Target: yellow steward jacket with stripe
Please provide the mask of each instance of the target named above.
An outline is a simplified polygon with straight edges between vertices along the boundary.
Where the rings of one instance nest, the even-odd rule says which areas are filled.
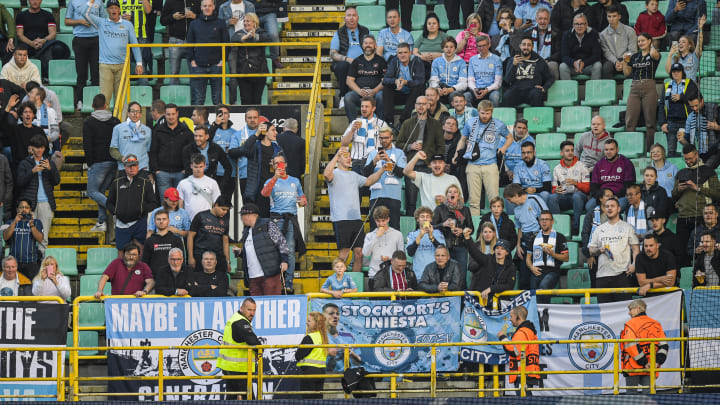
[[[313,348],[308,355],[298,361],[297,366],[300,367],[304,366],[309,367],[313,367],[325,369],[326,365],[327,356],[325,348]],[[320,331],[316,331],[306,335],[312,339],[312,344],[317,345],[322,344],[322,337]]]
[[[222,346],[218,360],[216,365],[222,370],[238,372],[248,372],[247,364],[249,353],[248,346],[255,346],[261,343],[252,330],[251,322],[239,312],[236,312],[227,322],[224,330]],[[255,372],[255,362],[252,360],[252,371]]]

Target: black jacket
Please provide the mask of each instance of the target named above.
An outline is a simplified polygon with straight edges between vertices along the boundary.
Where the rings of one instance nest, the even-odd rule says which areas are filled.
[[[209,147],[207,153],[208,160],[205,173],[208,176],[216,180],[220,184],[227,184],[224,182],[230,182],[232,175],[232,167],[230,162],[222,147],[215,143],[209,141]],[[182,160],[185,165],[184,171],[187,176],[192,176],[191,159],[193,154],[201,153],[197,145],[193,142],[184,147],[182,153]],[[217,174],[217,170],[218,164],[222,165],[224,169],[224,173],[222,177],[222,183]]]
[[[665,229],[662,234],[653,233],[658,237],[661,249],[669,251],[675,258],[678,267],[683,267],[687,266],[687,253],[684,244],[680,242],[679,238],[672,231]]]
[[[248,158],[247,169],[247,180],[244,197],[252,201],[256,199],[266,179],[261,178],[262,171],[260,167],[262,154],[261,144],[256,135],[254,134],[249,136],[242,146],[228,150],[228,154],[231,159],[238,159],[243,156]],[[284,151],[277,142],[271,142],[274,150],[273,156],[276,156]]]
[[[151,172],[161,171],[166,172],[180,172],[186,169],[184,164],[190,164],[182,160],[183,154],[183,149],[190,144],[194,144],[194,135],[184,123],[179,122],[173,130],[165,123],[156,126],[152,132],[152,136],[151,147],[149,153],[149,164]]]
[[[12,155],[12,167],[15,168],[20,162],[28,156],[28,152],[29,140],[35,135],[42,135],[46,142],[46,154],[49,154],[49,142],[47,142],[47,137],[43,129],[38,126],[33,125],[26,127],[10,114],[6,113],[4,108],[0,108],[0,128],[5,135],[3,146],[10,146]]]
[[[584,34],[582,43],[577,39],[574,29],[564,32],[561,47],[561,61],[572,68],[573,64],[575,60],[581,59],[587,68],[596,62],[602,61],[602,51],[600,45],[598,31],[589,29]]]
[[[447,246],[451,248],[457,246],[463,247],[464,245],[462,234],[458,238],[450,229],[450,228],[443,225],[447,219],[452,219],[456,221],[456,227],[463,229],[467,228],[474,229],[474,226],[472,220],[472,214],[467,206],[463,206],[458,215],[458,211],[451,211],[446,204],[442,204],[435,207],[432,220],[433,228],[442,231]]]
[[[109,154],[109,147],[112,138],[113,128],[121,122],[118,118],[111,116],[106,120],[101,120],[93,116],[89,116],[83,123],[83,145],[85,160],[89,167],[96,163],[109,161],[113,162],[117,161]]]
[[[581,6],[578,10],[574,10],[571,4],[571,0],[558,0],[553,7],[551,14],[550,23],[552,30],[556,32],[559,35],[573,28],[573,19],[576,14],[583,14],[589,17],[591,10],[590,6],[586,5]]]
[[[229,283],[227,272],[216,271],[210,274],[203,271],[192,274],[190,295],[194,297],[223,297],[227,296]],[[217,288],[212,289],[211,285],[215,285]]]
[[[658,126],[661,126],[669,121],[678,121],[683,123],[683,128],[688,115],[692,110],[688,103],[691,100],[697,98],[699,90],[697,85],[692,79],[682,79],[687,81],[687,89],[680,95],[680,99],[676,102],[671,99],[672,94],[668,91],[665,91],[661,96],[658,106],[657,116]]]
[[[175,295],[176,289],[186,289],[190,294],[191,288],[191,283],[194,270],[193,268],[183,264],[183,266],[177,276],[178,277],[173,276],[172,271],[168,264],[156,270],[155,275],[156,284],[155,285],[155,292],[158,294],[168,296]]]
[[[163,236],[156,232],[145,240],[142,255],[141,261],[150,267],[155,277],[159,269],[169,265],[168,260],[169,251],[174,248],[178,248],[184,251],[184,244],[182,239],[171,232],[169,232]],[[154,217],[149,219],[154,222]]]
[[[174,20],[173,15],[176,11],[184,14],[186,8],[190,8],[197,16],[201,16],[202,14],[200,1],[192,0],[166,0],[161,11],[160,22],[163,25],[167,27],[168,36],[181,39],[186,39],[187,32],[191,19]]]
[[[411,88],[421,86],[425,86],[425,67],[421,60],[417,57],[411,56],[408,66],[412,79],[408,81],[407,86]],[[388,65],[388,69],[382,81],[383,86],[395,90],[395,80],[400,76],[400,65],[401,63],[398,58],[393,58]]]
[[[609,24],[607,20],[607,14],[606,12],[607,8],[602,3],[598,2],[590,7],[590,13],[588,16],[588,22],[590,27],[591,27],[599,33],[606,28]],[[620,9],[621,21],[624,25],[629,25],[629,14],[625,5],[617,1],[612,1],[613,5],[615,5]]]
[[[303,176],[305,172],[306,159],[305,150],[306,145],[304,139],[297,134],[291,131],[285,131],[277,136],[277,142],[284,152],[287,160],[287,166],[286,171],[288,175],[298,178],[302,181]]]
[[[442,276],[440,274],[437,263],[434,261],[427,265],[424,270],[420,281],[419,282],[419,290],[429,293],[439,293],[438,286],[440,282],[448,282],[448,287],[447,291],[461,291],[464,289],[465,281],[465,273],[460,267],[458,262],[452,259],[450,259],[446,265],[445,270]]]
[[[19,193],[19,198],[25,198],[29,200],[31,204],[31,208],[34,210],[37,204],[37,195],[40,176],[42,172],[42,175],[43,186],[52,210],[56,211],[56,204],[53,190],[55,186],[60,183],[60,174],[52,159],[48,159],[50,166],[49,174],[46,170],[34,174],[32,170],[35,166],[35,160],[33,156],[28,156],[20,162],[17,168],[15,185]]]
[[[528,60],[524,61],[516,66],[509,62],[504,76],[504,80],[508,85],[514,89],[531,89],[538,85],[542,86],[545,91],[545,98],[549,89],[555,81],[554,77],[550,72],[547,62],[535,52],[532,51]]]
[[[391,261],[389,260],[381,263],[378,271],[373,278],[373,292],[397,291],[391,287],[392,285],[390,277],[391,273]],[[407,286],[407,288],[417,291],[418,289],[418,282],[415,274],[410,264],[408,264],[404,270]]]
[[[245,46],[243,47],[234,47],[230,50],[237,55],[237,73],[268,73],[268,69],[265,54],[266,56],[265,46]],[[230,42],[247,43],[253,43],[272,42],[271,38],[267,35],[266,31],[259,29],[256,32],[256,37],[246,40],[242,40],[242,37],[248,33],[244,29],[235,32]],[[264,81],[266,78],[256,78]],[[247,78],[239,80],[249,80]]]
[[[273,13],[277,13],[282,4],[281,0],[247,0],[252,3],[255,7],[256,12],[259,17],[263,16],[264,14]]]
[[[5,207],[13,207],[13,174],[10,167],[8,159],[3,155],[0,158],[0,202],[3,202]]]
[[[500,216],[500,223],[499,228],[501,229],[496,229],[498,239],[503,239],[511,242],[512,243],[517,240],[517,235],[515,226],[513,222],[505,211],[503,211]],[[482,224],[486,222],[492,222],[491,217],[492,213],[489,212],[481,217],[480,225],[477,230],[476,239],[482,238]]]
[[[147,214],[153,210],[158,206],[153,186],[150,181],[136,176],[131,183],[125,174],[113,181],[110,187],[106,204],[106,208],[121,221],[126,223],[138,220],[145,220]]]
[[[495,12],[494,6],[492,0],[480,0],[475,12],[480,15],[482,27],[481,32],[488,32],[492,24],[494,18]],[[514,11],[516,5],[515,1],[511,0],[500,0],[500,8],[508,8]]]
[[[496,261],[495,256],[491,254],[487,255],[482,253],[476,243],[470,239],[466,239],[465,242],[470,255],[468,270],[473,274],[469,290],[474,291],[483,291],[488,288],[490,288],[491,293],[494,294],[513,289],[516,277],[516,270],[509,254],[503,265],[499,265]]]
[[[665,189],[656,182],[648,191],[644,185],[641,186],[641,195],[646,207],[653,207],[656,213],[658,213],[666,218],[670,217],[672,206],[672,202],[669,198]]]
[[[198,18],[192,21],[189,25],[186,40],[187,43],[225,43],[229,42],[229,34],[225,22],[218,19],[217,14],[206,16],[198,13]],[[217,47],[190,47],[185,49],[187,49],[188,57],[200,67],[216,66],[222,58],[221,48]]]
[[[707,281],[707,272],[705,271],[704,262],[706,253],[701,253],[696,259],[693,268],[693,287],[702,286],[706,285]],[[715,250],[714,254],[711,260],[711,265],[716,274],[720,275],[720,251]],[[694,275],[699,271],[706,272],[705,281],[701,284]]]
[[[244,245],[250,231],[253,231],[253,244],[255,252],[260,263],[265,277],[271,277],[280,273],[280,263],[288,263],[288,256],[280,252],[279,248],[272,240],[269,233],[269,226],[277,226],[266,218],[258,218],[254,228],[246,227],[244,228],[241,240],[243,247],[240,252],[246,285],[249,285],[249,276],[248,272],[245,246]]]

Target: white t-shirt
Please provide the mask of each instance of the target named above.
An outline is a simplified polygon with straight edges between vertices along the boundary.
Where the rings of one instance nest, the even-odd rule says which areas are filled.
[[[248,278],[254,278],[263,277],[264,275],[261,264],[260,264],[254,248],[254,244],[252,236],[252,230],[250,230],[247,238],[244,244],[245,254],[246,252],[248,274]]]
[[[232,13],[232,17],[238,18],[238,22],[233,26],[236,32],[244,29],[244,24],[245,6],[244,1],[238,4],[232,3],[230,5]]]
[[[612,260],[609,255],[604,253],[599,256],[598,265],[597,277],[607,277],[619,275],[625,272],[631,262],[632,256],[632,252],[631,245],[638,245],[639,241],[633,227],[625,221],[621,220],[612,225],[609,221],[598,226],[593,234],[588,246],[589,247],[599,248],[604,247],[609,250],[612,255]]]
[[[421,205],[432,210],[436,207],[435,196],[440,195],[445,196],[446,191],[449,186],[455,184],[461,190],[460,192],[462,195],[462,189],[459,181],[455,176],[445,173],[440,176],[436,176],[432,173],[416,172],[416,177],[412,182],[418,187],[421,200]]]
[[[7,280],[0,274],[0,296],[18,296],[19,286],[19,282],[17,277],[13,280]]]
[[[180,181],[177,188],[180,196],[184,203],[184,208],[190,217],[191,221],[197,213],[211,209],[214,202],[221,194],[217,182],[213,179],[207,176],[200,178],[196,178],[190,176]]]

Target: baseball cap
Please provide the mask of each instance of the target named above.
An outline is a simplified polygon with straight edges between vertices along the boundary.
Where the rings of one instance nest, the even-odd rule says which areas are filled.
[[[138,159],[136,155],[132,154],[128,154],[123,160],[124,165],[126,166],[130,166],[139,165]]]
[[[659,212],[652,207],[648,207],[646,210],[646,216],[648,220],[655,219],[663,217]]]
[[[678,63],[673,63],[671,67],[671,72],[674,71],[684,71],[684,68],[682,64]]]
[[[445,161],[445,157],[442,155],[437,154],[432,156],[430,162],[438,160]]]
[[[166,190],[164,194],[164,198],[168,198],[172,201],[179,201],[180,197],[179,198],[179,193],[177,189],[173,187],[171,187]]]
[[[504,248],[509,254],[512,250],[512,248],[510,242],[504,239],[500,239],[496,241],[495,248],[500,247]]]
[[[120,4],[118,0],[108,0],[106,3],[106,8],[108,8],[112,6],[115,6],[120,7]]]
[[[242,208],[240,212],[240,215],[258,214],[259,215],[260,214],[259,209],[256,205],[251,203],[246,203]]]

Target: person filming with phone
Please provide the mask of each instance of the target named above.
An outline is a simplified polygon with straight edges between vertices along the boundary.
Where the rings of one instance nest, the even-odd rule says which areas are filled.
[[[38,244],[43,240],[43,225],[39,220],[34,219],[29,199],[21,198],[18,203],[16,216],[5,225],[3,233],[3,238],[10,247],[10,254],[16,258],[17,266],[17,270],[29,279],[33,279],[38,272],[41,255],[38,249]]]
[[[58,266],[57,260],[52,256],[47,256],[42,262],[39,273],[34,278],[32,282],[32,292],[34,296],[57,296],[66,301],[71,295],[71,288],[68,276],[63,275]],[[44,303],[57,303],[57,301],[44,301]]]

